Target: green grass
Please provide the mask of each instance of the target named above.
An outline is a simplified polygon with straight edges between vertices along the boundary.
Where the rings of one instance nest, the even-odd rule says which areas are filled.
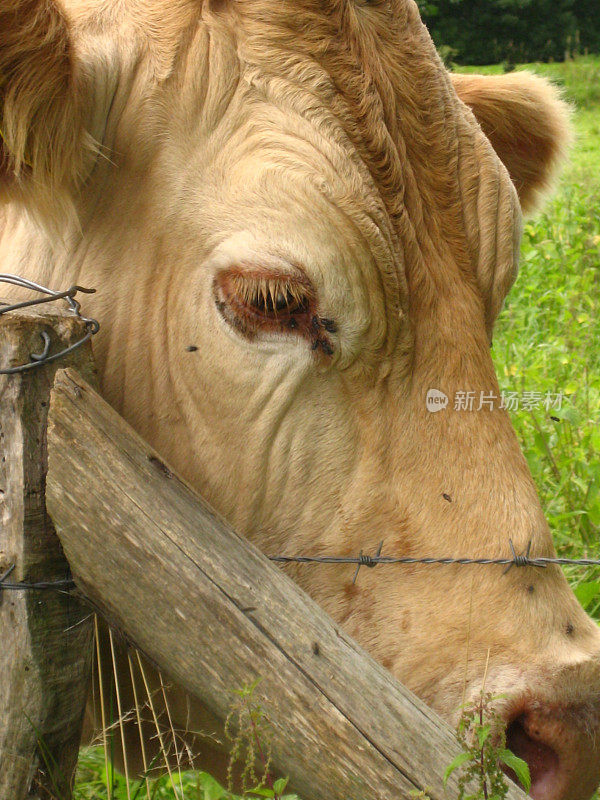
[[[600,88],[589,86],[589,76],[600,72],[600,59],[587,58],[579,62],[562,65],[534,65],[540,71],[561,75],[570,99],[586,98],[585,107],[575,111],[576,143],[557,193],[539,216],[525,224],[520,274],[497,325],[493,353],[501,387],[507,390],[565,393],[562,410],[513,411],[512,418],[535,480],[560,554],[572,558],[600,555],[600,323],[600,111]],[[600,620],[600,571],[577,569],[568,573],[580,600],[591,614]],[[574,76],[579,65],[583,74],[583,87],[577,87]],[[589,98],[597,95],[595,107]]]
[[[525,226],[521,272],[497,324],[493,352],[501,387],[506,391],[566,394],[562,410],[513,411],[513,422],[537,485],[560,554],[572,558],[600,555],[600,118],[600,58],[587,57],[565,64],[534,64],[527,67],[552,78],[564,86],[566,97],[576,106],[577,142],[557,193],[541,214]],[[150,797],[159,800],[174,800],[184,795],[186,800],[235,800],[206,773],[183,773],[150,782]],[[98,747],[82,750],[74,800],[108,800],[103,753]],[[573,569],[567,573],[579,598],[590,613],[600,620],[600,570]],[[124,779],[118,775],[113,800],[147,800],[146,785],[132,784],[128,798]],[[500,67],[470,69],[474,72],[502,72]]]
[[[111,776],[107,776],[103,747],[85,747],[80,754],[77,778],[72,800],[149,800],[226,800],[243,800],[238,796],[230,793],[206,772],[174,771],[171,775],[165,774],[160,777],[148,781],[140,780],[130,782],[128,796],[125,778],[115,771]],[[260,798],[271,798],[275,795],[272,790],[265,788],[245,794],[245,800],[260,800]],[[297,796],[281,794],[281,800],[298,800]],[[108,788],[109,784],[112,788],[110,794]]]
[[[517,66],[517,70],[530,70],[551,79],[555,83],[563,87],[568,100],[579,109],[583,109],[588,105],[594,106],[600,105],[600,58],[596,56],[582,56],[575,60],[563,63],[543,63],[539,62]],[[468,73],[491,74],[500,74],[504,71],[502,65],[495,65],[484,67],[469,67],[454,65],[455,72]]]

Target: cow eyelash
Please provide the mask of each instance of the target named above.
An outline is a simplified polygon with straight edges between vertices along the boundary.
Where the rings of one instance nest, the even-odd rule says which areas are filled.
[[[252,338],[261,332],[301,332],[307,330],[315,302],[311,285],[304,279],[287,275],[235,269],[231,269],[221,273],[215,278],[215,297],[218,308],[227,321],[247,337]]]
[[[274,317],[306,313],[310,305],[309,288],[285,277],[277,277],[247,276],[240,274],[234,275],[229,277],[229,286],[236,298],[255,313],[268,317]]]

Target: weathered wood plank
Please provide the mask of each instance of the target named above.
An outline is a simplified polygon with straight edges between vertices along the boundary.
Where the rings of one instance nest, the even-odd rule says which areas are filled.
[[[89,608],[67,592],[0,590],[0,781],[0,800],[56,797],[67,800],[77,756],[90,673],[92,633]],[[50,581],[65,578],[70,572],[45,507],[46,443],[46,423],[51,389],[58,361],[22,374],[0,375],[0,575],[14,564],[10,582]],[[0,366],[9,367],[28,362],[30,353],[44,350],[40,331],[50,334],[53,352],[72,344],[84,334],[83,324],[71,315],[49,310],[25,309],[0,316]],[[76,364],[92,378],[90,346],[75,351],[66,363]]]
[[[276,730],[273,745],[274,762],[306,800],[396,800],[409,797],[411,790],[426,788],[433,800],[457,794],[452,780],[446,795],[442,783],[443,770],[458,752],[452,732],[438,717],[355,644],[302,590],[229,526],[184,484],[105,402],[71,370],[57,374],[49,421],[48,505],[78,585],[107,618],[179,684],[202,699],[221,720],[226,716],[232,703],[232,692],[260,677],[259,698]],[[514,800],[525,795],[515,788],[508,796]]]

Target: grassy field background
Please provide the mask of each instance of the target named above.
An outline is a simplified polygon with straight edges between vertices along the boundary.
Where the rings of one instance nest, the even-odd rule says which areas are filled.
[[[600,557],[600,62],[600,58],[587,57],[563,64],[534,64],[527,67],[559,83],[575,109],[576,144],[557,191],[540,215],[525,224],[521,271],[496,328],[493,352],[501,387],[506,392],[564,393],[562,408],[513,411],[512,418],[542,499],[559,553],[567,557]],[[107,771],[101,747],[82,750],[74,800],[147,800],[148,796],[157,800],[220,800],[230,797],[208,774],[186,773],[128,786],[120,775],[115,776],[113,792],[107,789]],[[567,574],[582,604],[600,622],[600,570],[572,569]],[[461,71],[500,73],[500,66]]]
[[[495,335],[493,353],[501,388],[507,391],[565,394],[561,409],[512,411],[512,419],[539,490],[559,554],[569,557],[600,557],[600,123],[600,58],[589,57],[564,64],[535,64],[528,67],[560,83],[575,110],[576,142],[556,193],[541,214],[525,224],[520,273],[499,320]],[[567,572],[581,603],[600,621],[600,575],[598,571],[578,569]]]

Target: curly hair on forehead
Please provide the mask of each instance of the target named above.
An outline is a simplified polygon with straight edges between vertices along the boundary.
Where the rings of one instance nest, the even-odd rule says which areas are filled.
[[[278,0],[237,0],[231,7],[238,16],[245,40],[244,57],[254,60],[263,74],[289,78],[296,85],[315,91],[342,123],[346,132],[369,169],[393,219],[402,213],[408,160],[418,173],[420,164],[444,165],[433,186],[428,187],[428,174],[418,175],[421,198],[430,191],[437,205],[440,194],[454,194],[449,179],[449,164],[454,156],[453,125],[447,126],[445,115],[459,114],[454,93],[413,0],[390,0],[369,4],[352,0],[300,0],[294,3]]]
[[[147,82],[174,74],[191,31],[208,29],[220,20],[231,21],[232,48],[268,82],[274,79],[334,116],[370,175],[391,220],[398,229],[416,226],[425,238],[441,241],[445,230],[461,231],[464,201],[456,174],[464,150],[468,151],[481,133],[458,97],[471,106],[483,130],[510,172],[525,211],[534,206],[541,191],[546,188],[568,140],[568,117],[558,95],[541,81],[517,73],[509,86],[503,78],[492,84],[479,78],[448,77],[413,0],[138,0],[134,3],[65,0],[66,13],[59,0],[6,0],[0,7],[0,195],[23,200],[44,218],[73,213],[71,198],[100,148],[86,129],[86,121],[94,114],[93,65],[84,66],[79,49],[93,30],[105,40],[119,41],[127,64],[136,62],[134,49],[154,60]],[[121,67],[110,51],[111,68],[116,76]]]

